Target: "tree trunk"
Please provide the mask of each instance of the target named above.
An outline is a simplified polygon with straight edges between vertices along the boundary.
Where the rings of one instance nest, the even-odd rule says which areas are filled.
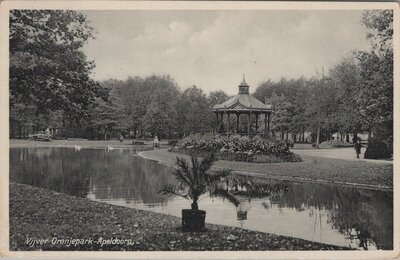
[[[197,201],[193,201],[193,203],[191,205],[191,209],[194,210],[198,210],[198,205]]]
[[[299,134],[299,142],[303,142],[304,141],[304,137],[303,134],[304,134],[303,130],[303,126],[301,126]]]
[[[316,148],[319,148],[320,134],[320,126],[318,125],[317,129],[316,144]]]

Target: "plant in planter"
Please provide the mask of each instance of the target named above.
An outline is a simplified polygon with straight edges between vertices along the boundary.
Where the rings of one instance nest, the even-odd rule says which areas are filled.
[[[165,185],[161,192],[163,194],[180,196],[186,199],[192,200],[191,209],[182,209],[182,231],[205,231],[205,222],[206,212],[198,209],[198,201],[201,195],[208,193],[211,197],[215,196],[223,197],[237,206],[239,202],[233,195],[229,193],[227,189],[222,189],[221,184],[222,180],[229,174],[229,171],[224,171],[210,172],[210,168],[215,160],[215,155],[212,153],[200,160],[196,155],[192,155],[190,164],[186,159],[177,158],[177,169],[171,173],[176,177],[178,184],[174,185],[173,184]]]

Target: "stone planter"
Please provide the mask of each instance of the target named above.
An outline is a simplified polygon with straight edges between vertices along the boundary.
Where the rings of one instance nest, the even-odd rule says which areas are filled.
[[[182,231],[187,232],[204,232],[205,230],[205,222],[206,212],[202,210],[201,210],[182,209]]]

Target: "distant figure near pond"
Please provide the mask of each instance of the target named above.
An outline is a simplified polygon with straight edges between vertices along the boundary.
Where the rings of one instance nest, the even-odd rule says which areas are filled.
[[[125,137],[121,134],[119,137],[119,141],[122,142],[123,142],[124,138]]]
[[[154,139],[153,146],[154,148],[158,148],[159,146],[159,141],[158,136],[155,136]]]
[[[358,138],[354,145],[354,149],[356,150],[357,158],[358,159],[360,158],[359,155],[361,153],[361,149],[362,145],[361,144],[361,140],[359,139]]]

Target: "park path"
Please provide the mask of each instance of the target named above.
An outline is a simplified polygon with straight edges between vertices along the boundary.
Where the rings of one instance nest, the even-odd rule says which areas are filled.
[[[345,148],[319,149],[290,149],[295,153],[301,155],[313,156],[314,157],[319,157],[335,159],[339,159],[351,161],[361,161],[374,163],[387,164],[393,164],[393,160],[378,160],[361,158],[359,159],[356,158],[356,154],[354,148],[350,147],[349,148]],[[362,157],[365,152],[366,148],[362,147],[361,153],[360,157]]]

